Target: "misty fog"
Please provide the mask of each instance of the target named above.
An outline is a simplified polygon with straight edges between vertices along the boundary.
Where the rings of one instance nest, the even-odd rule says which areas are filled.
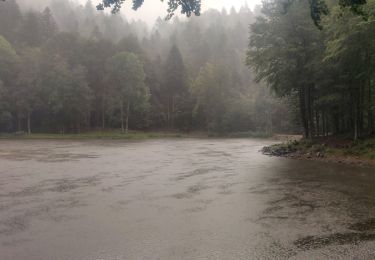
[[[125,0],[81,1],[55,0],[0,0],[0,260],[63,260],[216,259],[375,259],[375,0],[316,1],[300,0],[239,1],[220,0]],[[141,7],[136,11],[131,9],[132,3]]]

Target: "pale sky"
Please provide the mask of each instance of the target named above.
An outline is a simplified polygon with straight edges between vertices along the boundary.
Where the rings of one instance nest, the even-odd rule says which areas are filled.
[[[136,12],[131,9],[131,1],[127,0],[126,3],[122,9],[123,14],[127,17],[128,20],[134,19],[136,20],[140,19],[146,21],[149,25],[153,25],[153,24],[157,17],[161,16],[163,18],[165,17],[167,8],[166,5],[167,0],[164,0],[164,4],[159,0],[146,0],[143,6]],[[238,11],[239,8],[247,3],[252,10],[254,6],[261,3],[261,0],[202,0],[202,11],[212,8],[220,10],[224,7],[229,11],[233,5]],[[85,2],[87,0],[80,0]]]

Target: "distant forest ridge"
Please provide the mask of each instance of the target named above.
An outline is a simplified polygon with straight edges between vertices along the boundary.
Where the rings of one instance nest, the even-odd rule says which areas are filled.
[[[138,129],[200,130],[211,132],[299,132],[296,108],[289,100],[275,98],[263,84],[254,82],[254,75],[245,64],[249,33],[249,24],[254,23],[256,14],[245,6],[238,12],[234,9],[220,12],[212,10],[183,21],[177,17],[169,21],[159,19],[151,30],[142,21],[129,22],[119,15],[110,15],[97,11],[91,1],[82,6],[65,0],[55,0],[42,11],[25,11],[13,0],[0,3],[0,63],[1,90],[0,95],[0,132],[24,131],[29,132],[78,132],[91,129],[106,128]]]

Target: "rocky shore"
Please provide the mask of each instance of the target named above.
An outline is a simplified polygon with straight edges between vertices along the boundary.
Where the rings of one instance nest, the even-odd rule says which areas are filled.
[[[316,141],[306,140],[293,140],[282,143],[264,147],[261,151],[265,155],[290,158],[294,159],[315,160],[327,162],[348,164],[366,166],[375,166],[375,158],[371,155],[375,152],[375,148],[371,145],[366,144],[367,149],[365,153],[364,150],[359,144],[348,143],[344,146],[336,144],[339,142],[323,142],[320,140]],[[362,152],[354,152],[357,150]]]

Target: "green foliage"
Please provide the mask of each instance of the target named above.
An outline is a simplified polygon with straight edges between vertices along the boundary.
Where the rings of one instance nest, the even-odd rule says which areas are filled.
[[[313,133],[313,121],[311,111],[314,80],[311,76],[314,72],[314,67],[312,63],[314,57],[318,57],[320,42],[320,32],[308,17],[308,8],[306,3],[302,2],[292,2],[287,13],[283,12],[283,2],[277,0],[264,5],[263,12],[266,17],[260,17],[251,27],[252,34],[250,38],[249,48],[247,54],[247,64],[256,72],[256,80],[260,81],[264,80],[275,92],[279,97],[289,97],[297,93],[302,124],[304,128],[304,133],[306,137],[310,137]]]
[[[260,137],[260,135],[248,130],[251,129],[255,129],[259,127],[262,131],[257,130],[265,135],[269,134],[271,133],[267,133],[266,129],[261,127],[255,123],[256,119],[254,104],[253,100],[243,97],[236,99],[238,98],[233,98],[227,101],[227,106],[226,110],[223,115],[222,121],[222,125],[221,127],[223,131],[228,132],[232,132],[239,133],[236,135],[243,136],[247,136],[245,135]],[[256,123],[260,124],[260,120]]]
[[[164,66],[164,87],[166,92],[173,96],[179,93],[186,92],[187,88],[187,77],[184,62],[180,51],[176,45],[173,45],[170,51],[167,59]]]
[[[54,36],[58,33],[58,28],[55,20],[49,7],[46,7],[42,13],[41,16],[40,21],[41,27],[40,32],[42,41],[46,41]]]
[[[3,82],[3,83],[7,83],[14,76],[14,72],[18,62],[18,57],[15,50],[12,46],[5,38],[0,35],[0,80],[4,81]]]
[[[111,91],[112,93],[111,98],[116,105],[120,108],[120,119],[123,131],[124,131],[124,107],[127,107],[126,116],[126,132],[128,128],[128,121],[130,114],[130,110],[143,110],[147,109],[149,96],[149,90],[144,83],[145,79],[145,76],[142,63],[135,54],[126,52],[121,52],[108,59],[106,66],[106,81],[111,87]]]
[[[191,124],[191,116],[190,97],[188,92],[187,81],[187,74],[184,62],[180,51],[176,45],[173,45],[171,49],[163,67],[163,83],[160,90],[166,94],[162,99],[164,104],[164,108],[166,115],[166,123],[168,128],[188,128],[186,124]]]
[[[173,16],[175,11],[180,7],[181,7],[181,13],[184,14],[189,17],[194,13],[195,15],[199,15],[200,14],[201,6],[201,0],[168,0],[168,16],[169,18]],[[101,3],[97,6],[98,10],[104,10],[104,8],[110,8],[112,9],[112,13],[117,13],[120,9],[125,0],[103,0],[102,3]],[[136,10],[143,4],[144,0],[132,0],[133,5],[133,9]]]
[[[229,97],[230,76],[228,72],[225,68],[216,66],[212,64],[208,63],[201,70],[191,87],[191,92],[196,101],[194,109],[194,117],[198,120],[203,120],[207,127],[207,131],[220,131],[225,110],[226,102],[230,96]]]
[[[292,97],[297,94],[298,100],[293,101],[299,108],[300,120],[303,127],[305,137],[311,138],[315,135],[327,135],[349,133],[356,139],[360,136],[374,133],[373,95],[374,91],[374,65],[373,60],[375,48],[374,41],[375,34],[374,17],[374,1],[370,0],[367,4],[363,3],[361,8],[369,15],[365,20],[348,9],[338,5],[332,7],[330,14],[322,20],[323,30],[316,30],[306,14],[307,7],[302,2],[291,2],[288,8],[288,12],[283,12],[283,1],[276,0],[263,5],[264,16],[259,18],[251,27],[252,34],[247,55],[247,64],[254,69],[258,81],[265,80],[278,96]]]
[[[347,146],[347,147],[343,152],[343,154],[351,156],[357,156],[366,157],[371,159],[375,159],[375,139],[369,139],[365,140],[360,140]]]
[[[15,85],[9,90],[9,96],[12,101],[13,105],[14,112],[17,116],[18,120],[25,118],[28,120],[28,132],[31,133],[31,115],[34,110],[41,105],[40,100],[40,88],[39,81],[41,74],[40,70],[41,54],[40,49],[36,48],[25,48],[20,51],[20,60],[18,68],[18,73],[17,77],[15,81]],[[20,128],[20,125],[17,127]]]
[[[139,99],[143,100],[147,95],[147,89],[144,84],[145,77],[143,69],[143,66],[136,55],[132,53],[124,52],[120,52],[108,60],[106,65],[107,75],[107,82],[113,87],[113,91],[117,94],[115,95],[121,100],[118,102],[122,102],[125,100],[138,102],[136,101]]]
[[[35,6],[34,1],[22,0],[22,10],[29,10],[21,14],[15,1],[10,0],[5,3],[0,2],[1,22],[15,26],[11,28],[0,25],[0,34],[6,35],[1,45],[3,53],[0,62],[5,64],[2,68],[0,106],[1,114],[0,131],[36,132],[57,132],[68,133],[120,127],[131,130],[162,129],[192,131],[209,130],[211,135],[229,135],[232,131],[239,135],[270,135],[274,131],[290,131],[295,125],[288,120],[289,106],[278,100],[262,85],[253,82],[254,76],[243,63],[247,44],[247,24],[254,22],[254,14],[246,5],[238,12],[234,9],[229,13],[211,10],[191,19],[181,20],[177,17],[168,22],[159,18],[152,31],[142,22],[128,22],[121,14],[115,15],[97,12],[90,1],[83,6],[71,1],[60,0],[46,1],[48,7],[43,10],[30,9],[31,5]],[[203,71],[208,63],[214,67],[212,75],[210,70]],[[16,19],[4,14],[3,10],[15,14]],[[197,87],[190,91],[190,82],[196,82]],[[178,5],[182,5],[184,1],[169,1]]]
[[[18,6],[15,0],[8,0],[6,1],[0,1],[0,34],[13,43],[15,42],[17,35],[19,27],[22,21],[22,15]]]
[[[186,14],[189,18],[193,12],[196,15],[200,15],[201,4],[201,0],[168,0],[168,19],[172,17],[177,9],[181,6],[181,13]],[[326,2],[323,0],[309,0],[310,13],[311,17],[315,24],[318,28],[322,28],[320,24],[323,16],[328,14],[329,12]],[[353,11],[351,12],[365,16],[367,14],[363,12],[362,7],[368,2],[365,0],[339,0],[339,5],[344,8],[348,7]],[[96,6],[98,10],[103,10],[106,8],[111,8],[112,13],[117,13],[121,8],[125,0],[102,0],[102,3]],[[133,5],[133,9],[136,10],[141,7],[145,0],[132,0]],[[297,1],[283,1],[282,3],[283,11],[285,12],[289,6],[295,3]]]
[[[35,47],[40,46],[40,45],[42,41],[42,31],[41,22],[40,18],[37,13],[33,12],[29,12],[25,14],[24,18],[24,22],[21,24],[20,33],[21,36],[26,45],[30,47]]]
[[[42,89],[43,103],[48,106],[44,109],[49,112],[50,119],[50,123],[57,124],[61,132],[63,132],[75,129],[79,131],[82,123],[86,122],[90,107],[91,92],[85,79],[86,77],[86,69],[81,66],[70,68],[66,62],[57,57],[55,59],[46,61],[44,72],[40,80],[41,87]]]
[[[12,126],[12,115],[10,111],[10,104],[8,98],[7,100],[8,95],[7,90],[4,85],[2,81],[0,79],[0,125],[1,129],[10,130]]]

